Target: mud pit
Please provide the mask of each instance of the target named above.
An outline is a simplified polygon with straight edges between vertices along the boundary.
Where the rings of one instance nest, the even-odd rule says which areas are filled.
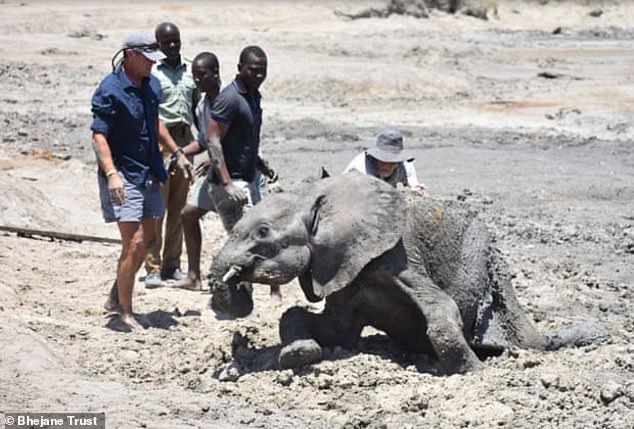
[[[135,286],[135,308],[149,317],[153,326],[142,333],[120,334],[104,328],[108,320],[102,306],[112,280],[118,246],[24,238],[0,233],[0,361],[1,411],[67,412],[106,412],[107,428],[213,427],[340,428],[473,427],[630,427],[634,418],[632,276],[634,248],[634,160],[633,6],[628,2],[603,1],[601,17],[589,16],[598,7],[574,2],[499,2],[499,18],[486,21],[434,12],[428,20],[401,16],[350,21],[334,15],[335,8],[348,13],[383,2],[267,2],[255,9],[250,2],[80,2],[3,2],[0,7],[4,31],[0,38],[2,93],[2,152],[0,159],[0,224],[113,237],[116,228],[101,223],[89,131],[89,100],[96,84],[109,70],[109,60],[129,30],[151,29],[160,21],[171,20],[180,25],[186,57],[206,49],[218,53],[224,84],[232,79],[239,50],[247,44],[259,44],[269,53],[269,76],[262,88],[264,113],[263,152],[280,174],[281,186],[290,186],[323,167],[338,173],[357,152],[371,145],[378,129],[389,124],[405,131],[406,144],[416,157],[418,174],[434,195],[468,201],[480,210],[512,268],[519,300],[542,331],[587,319],[603,321],[612,333],[612,343],[546,353],[513,349],[485,363],[485,371],[447,378],[427,356],[407,354],[379,332],[367,330],[358,350],[328,349],[328,360],[295,372],[276,370],[277,322],[284,309],[297,304],[309,306],[295,282],[283,288],[284,300],[278,307],[269,303],[267,287],[257,288],[254,314],[240,321],[218,320],[206,306],[209,295]],[[216,217],[205,219],[203,259],[208,262],[225,237]]]

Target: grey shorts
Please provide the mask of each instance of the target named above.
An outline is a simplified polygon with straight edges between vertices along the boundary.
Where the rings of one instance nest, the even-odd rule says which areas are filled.
[[[206,176],[198,177],[191,189],[187,200],[187,204],[194,206],[206,211],[215,211],[214,205],[209,194],[209,183]]]
[[[248,202],[244,205],[237,204],[229,200],[223,186],[214,184],[209,182],[206,177],[198,178],[191,190],[187,203],[203,210],[216,212],[220,217],[224,227],[227,231],[231,231],[233,227],[242,216],[245,211],[261,200],[259,190],[254,184],[240,180],[233,180],[234,184],[242,189],[247,196]]]
[[[120,176],[123,180],[127,199],[122,205],[114,205],[110,198],[107,185],[107,179],[98,173],[98,180],[102,214],[105,222],[140,222],[144,219],[151,218],[159,218],[164,215],[165,210],[163,198],[161,190],[160,182],[156,181],[150,184],[145,188],[141,188],[127,181],[124,175],[120,173]]]

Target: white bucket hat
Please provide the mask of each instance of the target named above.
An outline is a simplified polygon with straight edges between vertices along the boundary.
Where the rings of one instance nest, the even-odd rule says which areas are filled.
[[[411,157],[404,151],[402,133],[396,130],[388,128],[384,128],[378,135],[375,147],[368,150],[367,154],[380,161],[387,162],[404,162]]]

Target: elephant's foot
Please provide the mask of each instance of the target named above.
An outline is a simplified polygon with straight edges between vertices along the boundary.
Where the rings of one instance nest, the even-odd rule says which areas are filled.
[[[478,371],[484,368],[484,365],[477,356],[475,352],[470,348],[461,335],[452,341],[444,338],[446,341],[441,344],[435,343],[435,349],[441,364],[447,373],[451,374],[458,373],[463,374]]]
[[[484,366],[475,353],[468,345],[461,332],[456,332],[454,336],[438,331],[432,331],[428,329],[428,335],[439,361],[446,373],[451,374],[458,373],[463,374],[476,371],[483,369]],[[447,324],[446,327],[451,327],[451,324]]]
[[[457,356],[453,356],[449,359],[441,361],[442,366],[448,374],[464,374],[481,370],[484,368],[484,365],[472,351]]]
[[[296,340],[282,348],[279,355],[279,365],[281,369],[296,368],[316,362],[322,359],[322,350],[319,344],[314,339],[304,339],[302,340]]]

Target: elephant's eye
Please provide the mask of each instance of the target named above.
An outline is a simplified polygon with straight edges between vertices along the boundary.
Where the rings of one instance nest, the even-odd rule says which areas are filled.
[[[268,226],[262,225],[257,228],[256,233],[257,238],[265,238],[269,235],[270,231],[270,229]]]

